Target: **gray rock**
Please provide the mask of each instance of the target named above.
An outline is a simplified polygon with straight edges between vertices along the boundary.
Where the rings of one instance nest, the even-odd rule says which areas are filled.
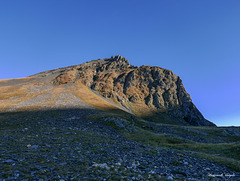
[[[51,82],[56,85],[59,85],[72,83],[79,81],[83,83],[90,88],[97,92],[102,96],[106,98],[114,98],[125,108],[130,112],[134,112],[131,106],[131,103],[137,103],[141,105],[147,105],[149,110],[166,115],[164,118],[159,118],[159,120],[165,119],[167,114],[169,120],[173,120],[173,122],[179,122],[182,124],[188,124],[196,126],[216,126],[204,118],[203,116],[193,103],[190,96],[185,89],[180,78],[171,71],[160,67],[148,66],[135,67],[129,64],[127,59],[119,55],[114,57],[90,61],[77,66],[62,68],[61,73],[54,78]],[[39,76],[43,74],[44,73],[40,73]],[[138,107],[134,108],[138,110]]]
[[[10,159],[8,159],[3,162],[5,163],[11,163],[15,161],[11,159]]]
[[[93,167],[98,167],[103,169],[110,170],[110,168],[106,163],[100,164],[99,164],[96,163],[91,166]]]
[[[36,149],[40,146],[38,145],[32,145],[31,148]]]
[[[173,180],[173,176],[171,175],[169,176],[167,176],[167,180]]]

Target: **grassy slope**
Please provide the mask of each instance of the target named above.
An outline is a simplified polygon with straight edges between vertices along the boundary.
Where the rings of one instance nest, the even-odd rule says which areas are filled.
[[[4,112],[4,111],[12,108],[17,104],[21,102],[26,101],[29,99],[51,92],[55,93],[55,96],[59,95],[57,93],[61,92],[61,88],[56,88],[49,91],[50,90],[43,90],[36,93],[29,91],[31,84],[21,84],[18,86],[6,86],[0,87],[0,112]],[[17,108],[18,111],[28,110],[41,109],[42,105],[36,102],[34,105],[21,107]],[[55,101],[54,103],[53,101],[49,99],[44,103],[47,105],[54,105]],[[0,82],[1,84],[1,80]]]
[[[186,151],[194,152],[195,155],[218,163],[226,165],[232,169],[237,170],[235,171],[240,171],[240,146],[239,142],[227,143],[208,144],[204,143],[199,143],[191,141],[183,141],[180,137],[161,134],[156,134],[142,129],[141,131],[144,135],[137,133],[133,133],[125,135],[131,139],[142,142],[152,145],[157,146],[169,147]]]
[[[131,115],[130,114],[120,109],[102,98],[94,93],[86,86],[80,83],[77,83],[77,88],[72,87],[71,89],[75,94],[78,97],[86,103],[100,110],[110,113],[123,114],[123,115],[127,114]]]
[[[190,152],[194,155],[198,157],[210,160],[217,163],[225,165],[234,170],[240,171],[240,142],[232,142],[236,138],[232,137],[228,137],[220,134],[222,128],[198,127],[186,126],[164,125],[170,128],[176,128],[182,131],[182,133],[189,134],[195,134],[193,133],[186,132],[185,128],[201,130],[204,133],[211,133],[211,137],[220,136],[224,137],[228,141],[232,141],[229,143],[218,143],[214,144],[200,143],[188,140],[184,140],[180,137],[172,135],[164,134],[157,134],[145,129],[141,128],[145,121],[135,117],[134,119],[135,125],[138,131],[139,132],[128,133],[130,132],[124,132],[124,135],[129,139],[140,142],[144,143],[144,144],[153,146],[177,149],[177,150],[185,152]],[[104,117],[119,117],[123,118],[127,120],[133,119],[133,117],[125,114],[110,114],[104,113],[106,114],[96,115],[90,116],[89,119],[97,121]],[[115,128],[115,125],[110,125]],[[201,137],[201,135],[198,136]]]

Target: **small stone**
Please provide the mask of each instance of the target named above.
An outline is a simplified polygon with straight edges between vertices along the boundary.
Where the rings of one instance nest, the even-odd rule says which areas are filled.
[[[118,166],[121,166],[121,163],[119,162],[114,165]]]
[[[30,147],[35,149],[39,147],[38,145],[33,145]]]
[[[98,164],[96,163],[91,166],[96,167],[104,168],[108,170],[110,170],[110,166],[109,168],[106,163],[100,164]]]
[[[186,165],[188,165],[188,162],[184,162],[183,164]]]
[[[155,171],[151,170],[150,169],[149,174],[155,174]]]
[[[138,165],[139,166],[140,165],[139,161],[135,162],[135,160],[132,164],[132,168],[136,169]]]
[[[8,159],[3,162],[5,163],[10,163],[15,161],[11,159],[10,159]]]
[[[172,177],[171,175],[167,177],[167,180],[173,180],[173,175]]]

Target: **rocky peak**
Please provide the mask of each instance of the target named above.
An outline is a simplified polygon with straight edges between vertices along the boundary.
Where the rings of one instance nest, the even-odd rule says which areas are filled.
[[[148,114],[153,114],[157,113],[158,116],[150,119],[164,121],[162,122],[170,123],[165,120],[169,120],[175,123],[179,122],[186,125],[207,126],[211,126],[215,125],[206,120],[200,112],[192,102],[190,96],[185,89],[180,78],[171,71],[163,68],[152,66],[145,66],[137,67],[130,65],[127,59],[119,55],[114,57],[103,59],[95,60],[73,67],[69,70],[67,69],[55,78],[52,82],[53,84],[58,85],[72,83],[80,83],[84,84],[104,97],[118,103],[122,106],[134,113],[143,117],[148,111]]]
[[[106,60],[105,65],[102,66],[105,67],[108,69],[119,69],[128,68],[130,66],[129,62],[126,58],[119,55],[117,55],[114,57],[112,56],[111,58]]]
[[[114,58],[113,56],[111,57],[112,61],[115,61],[119,63],[124,63],[129,65],[129,62],[126,58],[119,55],[116,55]]]

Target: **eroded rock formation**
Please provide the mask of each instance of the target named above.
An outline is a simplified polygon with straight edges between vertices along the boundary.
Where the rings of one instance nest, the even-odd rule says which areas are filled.
[[[206,120],[193,103],[189,95],[186,91],[179,76],[175,75],[172,71],[158,67],[152,66],[144,66],[138,67],[130,65],[127,59],[119,55],[114,57],[103,59],[95,60],[78,65],[69,67],[65,70],[63,69],[59,75],[52,80],[53,85],[60,85],[81,82],[104,97],[116,102],[138,115],[139,111],[142,118],[144,114],[143,110],[153,113],[156,115],[165,114],[159,119],[166,119],[166,114],[168,118],[180,123],[201,126],[214,126],[214,124]],[[151,119],[156,119],[156,116],[155,117]],[[142,110],[139,110],[141,106]]]

